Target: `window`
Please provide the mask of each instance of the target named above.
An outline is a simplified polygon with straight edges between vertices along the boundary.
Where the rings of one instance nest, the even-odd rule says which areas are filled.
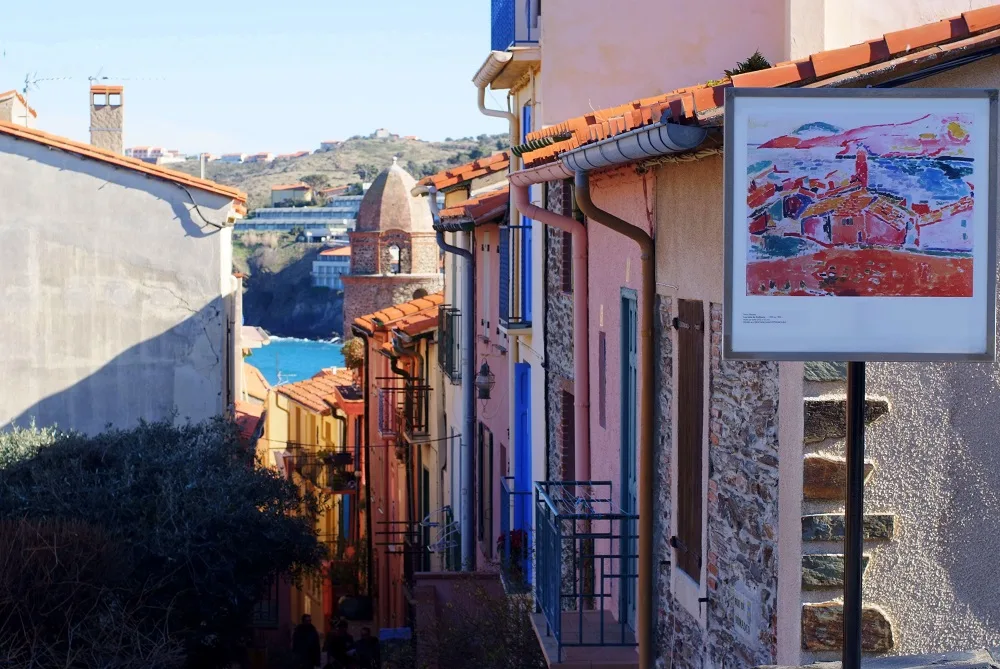
[[[108,104],[113,107],[121,106],[122,102],[121,97],[122,97],[120,93],[113,93],[108,96]]]
[[[561,413],[561,446],[562,480],[567,481],[575,480],[575,418],[574,395],[564,389],[561,393],[560,409]]]
[[[107,106],[107,95],[102,93],[95,93],[93,96],[93,106]]]
[[[704,310],[702,301],[678,300],[679,313],[676,325],[678,332],[678,405],[677,534],[672,541],[676,556],[675,564],[696,582],[700,582],[702,533],[702,476],[704,385]]]
[[[842,219],[842,224],[845,226],[853,226],[854,222],[852,217],[846,217]]]

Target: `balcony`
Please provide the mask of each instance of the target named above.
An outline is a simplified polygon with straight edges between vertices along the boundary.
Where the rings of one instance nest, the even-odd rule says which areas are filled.
[[[500,575],[505,591],[509,594],[523,594],[531,591],[532,544],[531,539],[531,520],[532,506],[530,490],[515,490],[514,477],[502,477],[500,500],[501,507],[500,524],[501,533],[497,541],[497,547],[500,558]]]
[[[348,494],[355,493],[358,485],[354,466],[354,454],[347,451],[322,451],[315,453],[305,451],[301,446],[289,444],[291,455],[285,460],[291,474],[309,482],[314,486],[338,494]]]
[[[515,46],[538,44],[541,25],[540,0],[492,0],[491,47],[492,51],[505,51]]]
[[[532,617],[550,667],[564,663],[589,662],[589,666],[637,666],[636,639],[634,634],[637,578],[637,515],[623,513],[612,494],[612,483],[605,481],[535,483],[534,505],[537,537],[535,597],[542,612]]]
[[[377,397],[378,427],[380,436],[384,438],[404,438],[414,442],[429,437],[430,425],[430,395],[431,389],[430,385],[405,384],[379,388]],[[396,380],[394,379],[381,379],[387,382]]]
[[[459,310],[451,307],[444,307],[439,310],[438,345],[438,362],[443,372],[450,380],[452,384],[458,384],[461,380],[461,314]]]
[[[520,225],[501,226],[499,238],[499,270],[500,276],[499,299],[499,318],[501,326],[509,332],[524,331],[530,330],[532,317],[532,228],[530,222],[526,220]]]

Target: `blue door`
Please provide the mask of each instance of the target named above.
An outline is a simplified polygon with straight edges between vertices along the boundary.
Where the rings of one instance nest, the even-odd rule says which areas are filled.
[[[515,455],[514,478],[515,490],[519,492],[530,492],[532,488],[531,459],[531,406],[530,363],[516,363],[514,367],[515,435]],[[528,494],[514,495],[514,530],[524,530],[527,536],[527,547],[532,546],[532,495]],[[531,583],[530,560],[526,558],[522,568],[528,583]]]
[[[623,288],[621,302],[621,443],[621,506],[624,514],[637,514],[637,324],[637,297],[635,291]],[[637,556],[637,524],[635,520],[621,521],[622,576],[621,617],[633,630],[636,625]]]

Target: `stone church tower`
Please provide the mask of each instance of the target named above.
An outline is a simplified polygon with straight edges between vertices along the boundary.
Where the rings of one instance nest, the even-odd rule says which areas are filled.
[[[436,242],[432,219],[426,199],[411,196],[411,190],[417,182],[394,161],[391,167],[379,174],[363,198],[358,215],[355,231],[350,233],[351,249],[351,273],[342,277],[344,285],[344,338],[351,338],[351,325],[355,318],[444,289],[440,269],[440,251]]]

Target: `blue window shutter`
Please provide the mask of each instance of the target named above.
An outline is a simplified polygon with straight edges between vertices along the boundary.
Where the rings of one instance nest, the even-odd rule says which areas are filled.
[[[532,235],[531,220],[524,218],[522,222],[525,227],[522,230],[522,263],[523,273],[521,285],[522,309],[522,319],[529,324],[532,320]]]
[[[500,323],[505,326],[509,323],[510,311],[511,280],[510,265],[510,239],[511,231],[510,227],[502,226],[499,233],[499,287],[498,302]]]

